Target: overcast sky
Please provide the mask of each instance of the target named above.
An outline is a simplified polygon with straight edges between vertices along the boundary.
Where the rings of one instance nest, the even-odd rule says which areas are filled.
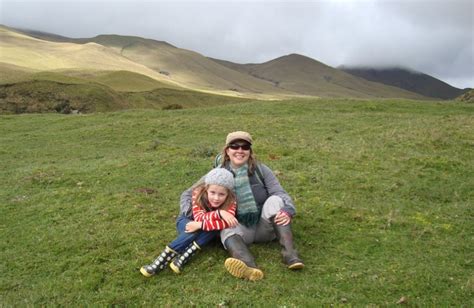
[[[91,37],[101,34],[133,35],[165,41],[178,47],[195,51],[207,56],[239,63],[261,63],[291,53],[303,54],[333,67],[342,65],[379,67],[384,66],[401,66],[428,74],[459,88],[474,87],[474,0],[341,0],[285,1],[267,0],[254,1],[244,0],[195,1],[91,0],[52,1],[48,0],[0,0],[0,23],[8,26],[38,30],[70,37]]]

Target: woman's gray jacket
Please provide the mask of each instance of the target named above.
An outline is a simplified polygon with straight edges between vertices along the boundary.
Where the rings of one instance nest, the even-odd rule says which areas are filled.
[[[278,196],[283,200],[284,204],[283,210],[291,216],[296,215],[296,210],[293,201],[286,191],[283,189],[278,180],[269,167],[262,163],[258,163],[259,172],[254,172],[249,178],[250,183],[253,194],[258,207],[261,208],[266,200],[271,196]],[[192,218],[192,188],[198,183],[203,182],[204,176],[194,185],[182,193],[180,201],[180,214]],[[232,170],[228,164],[224,167],[232,172]],[[257,173],[260,173],[262,177],[260,178]],[[238,210],[238,203],[237,205],[237,212]]]

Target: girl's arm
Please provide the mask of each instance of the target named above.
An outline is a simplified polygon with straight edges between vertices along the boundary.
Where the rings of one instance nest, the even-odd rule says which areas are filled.
[[[193,203],[193,209],[192,207],[193,213],[193,218],[195,221],[214,220],[215,220],[220,218],[218,213],[217,211],[213,211],[207,212],[201,208],[196,204]]]
[[[236,217],[235,218],[236,209],[236,205],[235,203],[231,205],[229,209],[225,210],[219,210],[218,212],[220,216],[225,222],[227,225],[227,227],[235,227],[238,223],[238,221]]]
[[[202,220],[202,230],[207,231],[221,230],[229,227],[237,225],[238,221],[235,217],[236,207],[235,203],[233,203],[228,210],[215,210],[208,213],[214,213],[213,219],[206,219]]]
[[[187,223],[185,227],[185,232],[187,233],[191,233],[200,230],[202,227],[202,222],[191,221]]]

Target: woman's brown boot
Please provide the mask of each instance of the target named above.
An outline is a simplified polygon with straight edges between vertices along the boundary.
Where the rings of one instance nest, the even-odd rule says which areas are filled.
[[[283,261],[288,267],[290,269],[295,270],[304,268],[304,264],[302,260],[298,256],[297,252],[293,244],[293,237],[291,228],[291,224],[285,225],[278,225],[273,222],[274,229],[277,237],[282,248],[281,253],[282,253]]]

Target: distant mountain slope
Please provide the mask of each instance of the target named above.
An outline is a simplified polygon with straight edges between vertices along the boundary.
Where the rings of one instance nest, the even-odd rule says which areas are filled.
[[[296,54],[291,54],[260,64],[240,64],[214,59],[213,60],[232,69],[248,74],[260,79],[265,80],[284,90],[310,95],[325,97],[351,97],[362,98],[385,97],[393,97],[415,99],[424,99],[421,95],[393,87],[371,82],[344,72],[333,68],[311,58]]]
[[[446,83],[426,74],[411,71],[406,69],[398,68],[377,69],[369,68],[355,68],[341,67],[340,69],[355,76],[363,78],[370,81],[382,83],[388,85],[397,87],[429,97],[444,99],[453,99],[466,92],[468,89],[460,89],[453,87]]]

